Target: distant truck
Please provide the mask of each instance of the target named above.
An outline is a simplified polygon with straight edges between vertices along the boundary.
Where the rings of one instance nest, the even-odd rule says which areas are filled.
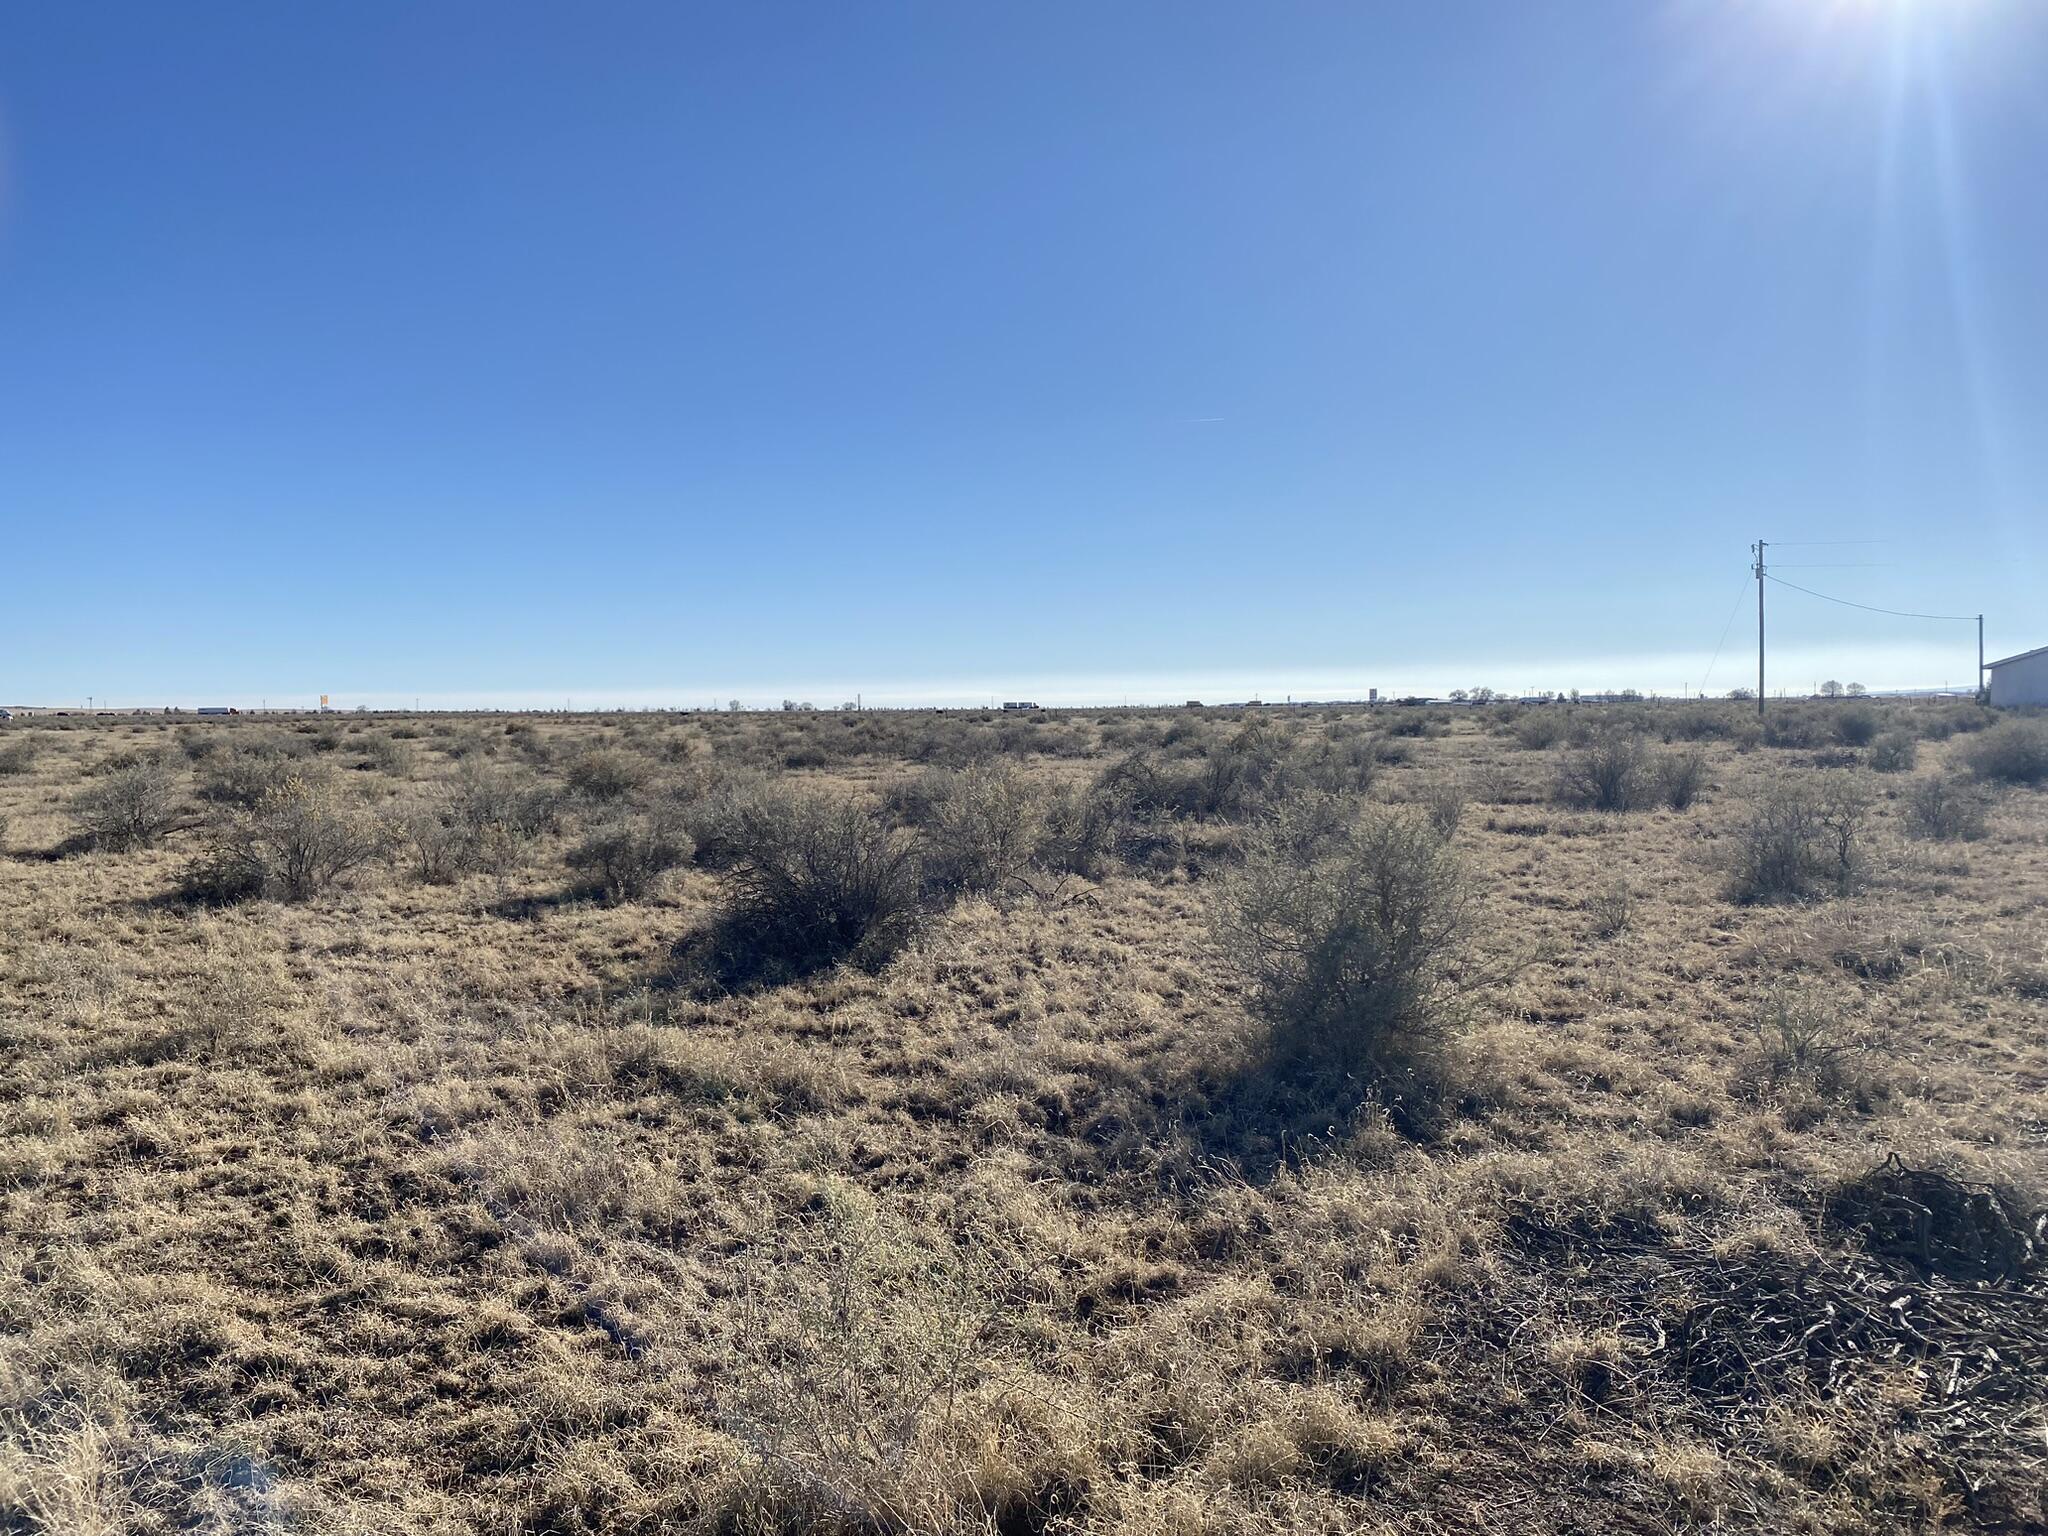
[[[1004,702],[1001,707],[1004,712],[1035,712],[1040,710],[1041,706],[1035,702]]]
[[[221,706],[202,706],[197,709],[196,713],[201,716],[231,716],[240,714],[238,708]]]

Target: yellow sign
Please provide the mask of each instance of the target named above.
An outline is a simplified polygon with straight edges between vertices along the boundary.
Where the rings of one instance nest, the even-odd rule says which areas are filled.
[[[329,701],[329,696],[324,693],[320,696],[320,708],[323,710],[327,709]]]

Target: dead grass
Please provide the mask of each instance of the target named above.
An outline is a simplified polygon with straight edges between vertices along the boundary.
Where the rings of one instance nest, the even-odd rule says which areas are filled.
[[[0,1531],[912,1531],[2023,1530],[2042,1526],[2048,1363],[2037,1219],[2048,1183],[2048,797],[2016,786],[1967,844],[1909,836],[1914,787],[1961,766],[1933,711],[1879,702],[1880,726],[1922,739],[1915,767],[1857,783],[1855,879],[1818,879],[1813,905],[1732,904],[1728,857],[1759,794],[1820,776],[1798,728],[1767,746],[1704,706],[1641,709],[1644,731],[1697,743],[1706,795],[1615,815],[1546,805],[1575,717],[1523,731],[1513,714],[1321,713],[751,717],[12,723],[0,821]],[[1214,907],[1275,802],[1334,793],[1437,814],[1472,888],[1467,1019],[1437,1045],[1442,1102],[1423,1120],[1370,1093],[1309,1105],[1270,1090],[1270,1038],[1211,936]],[[827,966],[738,992],[693,985],[686,961],[734,904],[721,824],[761,799],[750,775],[872,809],[934,766],[980,793],[940,819],[971,880],[885,964]],[[373,858],[299,898],[196,908],[175,897],[235,797],[206,798],[246,756],[255,793],[316,758],[360,813],[393,827],[425,809],[461,856]],[[155,847],[79,849],[69,806],[107,767],[167,748],[181,817]],[[599,828],[674,815],[697,854],[624,901],[589,895],[569,856]],[[1025,803],[1036,854],[1008,833]]]

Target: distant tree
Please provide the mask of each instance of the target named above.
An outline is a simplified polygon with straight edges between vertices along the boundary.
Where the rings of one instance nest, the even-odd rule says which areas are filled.
[[[1821,697],[1832,699],[1843,697],[1844,687],[1838,680],[1830,679],[1821,683],[1819,691]]]
[[[1453,702],[1464,703],[1468,697],[1468,691],[1462,688],[1450,690],[1449,697]]]
[[[1471,702],[1482,704],[1489,703],[1500,697],[1496,690],[1489,687],[1481,686],[1469,690],[1467,695]]]
[[[743,709],[742,701],[735,699],[730,699],[727,706],[728,712],[740,713]]]
[[[1850,682],[1846,688],[1847,695],[1851,697],[1861,697],[1867,694],[1867,688],[1861,682]]]
[[[1744,701],[1753,700],[1755,696],[1754,690],[1744,687],[1737,687],[1728,691],[1727,697],[1731,700]]]

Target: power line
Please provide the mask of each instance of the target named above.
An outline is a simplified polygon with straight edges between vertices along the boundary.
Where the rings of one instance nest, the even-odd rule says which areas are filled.
[[[1942,621],[1977,622],[1980,616],[1939,615],[1891,610],[1851,601],[1815,591],[1781,579],[1766,572],[1766,579],[1805,594],[1841,605],[1890,616]]]
[[[1731,608],[1699,688],[1704,693],[1735,617],[1741,606],[1748,587],[1749,578],[1746,574],[1740,587],[1734,604]]]

